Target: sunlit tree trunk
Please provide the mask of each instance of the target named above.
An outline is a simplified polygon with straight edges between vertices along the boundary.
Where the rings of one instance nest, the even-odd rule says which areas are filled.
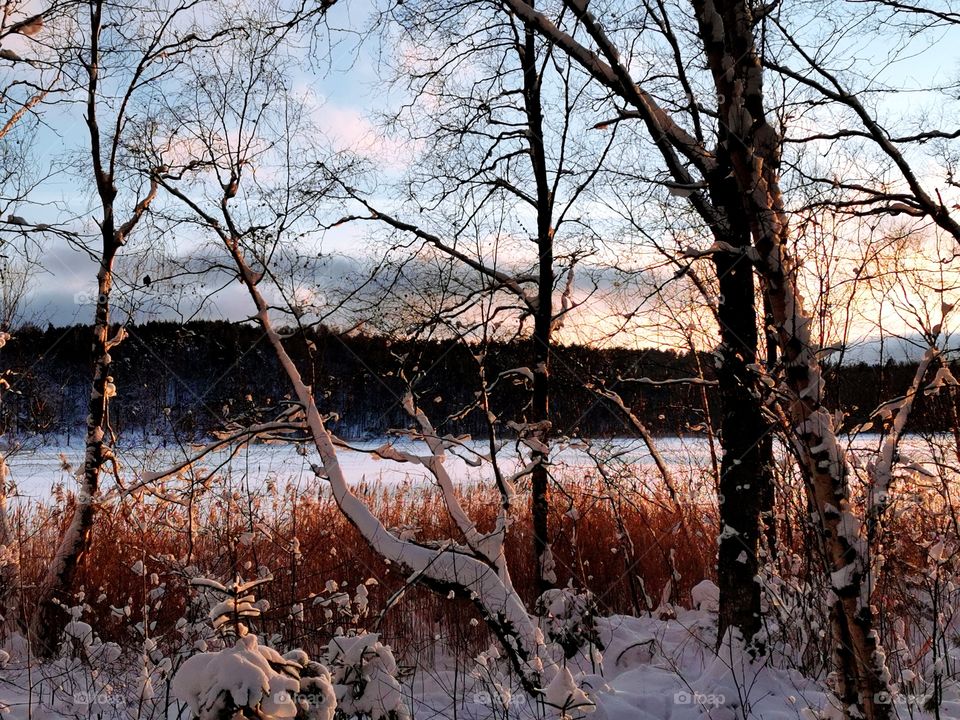
[[[8,515],[7,486],[8,470],[5,457],[0,453],[0,614],[3,618],[0,622],[10,624],[13,620],[12,616],[16,609],[16,592],[19,585],[18,562],[13,558],[15,537],[10,524]]]
[[[70,522],[55,553],[44,579],[30,626],[30,633],[34,652],[42,656],[50,656],[56,649],[56,643],[68,617],[64,607],[69,603],[78,566],[83,555],[89,549],[102,467],[113,455],[105,439],[109,430],[109,383],[111,363],[110,350],[112,341],[109,335],[110,311],[110,295],[112,287],[112,268],[117,249],[112,214],[105,208],[103,230],[104,251],[98,276],[98,294],[93,331],[93,364],[85,440],[85,453],[81,480]]]
[[[118,149],[121,143],[122,122],[104,137],[99,122],[101,41],[105,3],[99,0],[89,6],[89,46],[83,64],[86,74],[86,123],[90,144],[92,173],[101,206],[99,224],[101,241],[97,279],[97,294],[93,325],[92,370],[85,438],[85,453],[80,484],[70,522],[54,555],[40,588],[37,605],[30,622],[30,637],[35,653],[44,656],[52,654],[68,617],[63,604],[70,602],[78,566],[84,554],[89,548],[103,469],[113,458],[109,435],[109,403],[115,391],[111,375],[111,350],[125,338],[122,327],[111,336],[111,298],[114,285],[114,265],[118,253],[156,195],[157,185],[153,181],[148,191],[137,203],[127,220],[121,223],[116,218],[117,189],[115,175]],[[128,101],[148,64],[145,60],[134,71],[124,103]]]
[[[694,0],[694,8],[704,48],[717,90],[720,117],[725,118],[720,145],[730,154],[732,173],[744,203],[746,217],[758,257],[758,267],[777,331],[787,385],[793,395],[786,406],[803,454],[832,579],[831,617],[838,682],[836,693],[845,714],[860,713],[873,720],[890,717],[889,676],[878,640],[870,598],[868,548],[850,503],[846,461],[835,434],[832,414],[822,405],[823,381],[812,335],[812,318],[806,313],[796,285],[795,270],[788,254],[789,230],[779,184],[780,134],[767,122],[763,85],[763,72],[754,42],[754,19],[750,7],[741,0]]]

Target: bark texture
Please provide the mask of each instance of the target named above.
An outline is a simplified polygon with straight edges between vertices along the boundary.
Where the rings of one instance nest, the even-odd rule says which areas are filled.
[[[15,619],[14,615],[16,611],[16,593],[19,585],[18,572],[18,566],[14,552],[14,535],[11,529],[7,512],[7,501],[6,486],[8,474],[8,469],[4,456],[0,453],[0,624],[12,625]]]
[[[572,1],[568,6],[600,52],[596,53],[518,0],[504,0],[509,8],[576,60],[589,73],[623,99],[631,107],[631,116],[643,122],[675,183],[689,189],[689,202],[721,241],[727,229],[738,242],[748,232],[752,243],[744,251],[755,265],[775,328],[783,379],[781,387],[789,399],[780,401],[803,465],[833,583],[834,599],[831,609],[838,701],[845,716],[884,720],[890,716],[889,675],[877,636],[874,614],[870,604],[869,551],[860,523],[851,511],[846,461],[835,434],[832,416],[822,405],[823,381],[811,332],[811,318],[804,311],[788,251],[789,229],[779,182],[780,133],[767,121],[763,85],[763,70],[754,40],[756,22],[750,5],[742,0],[691,0],[701,45],[714,81],[719,144],[715,151],[709,150],[700,137],[689,134],[649,93],[634,83],[615,46],[583,3]],[[710,178],[729,178],[742,203],[742,214],[735,212],[736,202],[719,200],[720,186]],[[725,380],[730,399],[736,396],[732,367]],[[708,183],[710,198],[703,194],[692,170]],[[723,281],[722,253],[731,249],[720,247],[715,259]],[[721,175],[721,168],[728,164],[731,172]]]
[[[117,189],[115,171],[121,139],[122,123],[107,135],[102,134],[99,120],[101,39],[105,2],[98,0],[89,5],[89,46],[83,64],[86,71],[86,124],[90,145],[92,171],[101,206],[99,224],[101,241],[97,279],[97,294],[93,325],[92,373],[85,438],[85,454],[80,483],[70,522],[53,557],[41,587],[29,627],[30,638],[35,654],[48,657],[54,653],[68,617],[66,607],[71,603],[77,569],[89,546],[104,465],[115,459],[110,442],[109,400],[116,393],[111,374],[111,350],[125,338],[125,331],[121,328],[111,334],[111,303],[115,259],[155,197],[158,185],[152,180],[146,194],[140,198],[125,221],[119,221],[116,212]],[[139,65],[130,82],[131,95],[148,64],[144,62]]]

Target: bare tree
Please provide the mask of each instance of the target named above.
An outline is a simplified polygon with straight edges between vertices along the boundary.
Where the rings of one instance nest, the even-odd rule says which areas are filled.
[[[68,53],[64,52],[64,35],[68,34],[70,22],[79,5],[71,0],[53,0],[38,5],[14,0],[5,4],[0,20],[0,84],[5,113],[0,120],[0,139],[4,138],[14,130],[20,122],[39,111],[41,103],[49,102],[64,90],[63,67],[68,60]]]
[[[929,223],[958,240],[960,228],[955,216],[957,183],[955,173],[960,131],[954,122],[958,80],[936,68],[937,45],[944,45],[960,36],[956,15],[949,7],[879,0],[863,4],[872,11],[844,11],[830,18],[778,10],[765,19],[768,49],[761,62],[778,79],[790,101],[784,115],[791,125],[784,138],[789,162],[805,182],[823,192],[822,205],[859,217],[883,216],[913,219],[918,224]],[[817,33],[839,38],[855,26],[863,41],[872,41],[869,54],[855,54],[841,43],[817,50],[813,38]],[[808,147],[827,148],[848,162],[842,173],[806,162]],[[930,70],[921,82],[912,81],[902,70],[901,66],[929,62]]]
[[[721,441],[724,449],[720,472],[721,520],[723,527],[720,541],[721,631],[736,626],[749,641],[760,630],[760,589],[756,582],[764,515],[770,512],[772,501],[772,424],[763,407],[756,373],[759,342],[757,306],[748,208],[744,207],[743,192],[732,171],[737,162],[732,131],[723,122],[710,129],[707,120],[715,111],[705,109],[690,89],[702,83],[688,59],[689,50],[680,40],[680,19],[671,17],[667,6],[650,4],[637,11],[650,18],[672,63],[669,74],[662,73],[662,62],[648,69],[656,94],[667,93],[683,121],[675,119],[633,77],[614,42],[583,4],[564,5],[562,18],[575,24],[599,49],[599,56],[539,12],[524,3],[508,1],[506,7],[566,53],[603,86],[628,105],[601,125],[608,126],[640,118],[668,174],[654,177],[673,195],[687,198],[697,212],[705,235],[713,241],[706,250],[693,250],[693,255],[711,259],[719,289],[717,309],[721,338],[717,371],[722,405]],[[706,148],[712,131],[715,147]],[[702,36],[702,29],[686,27]]]
[[[706,58],[713,101],[707,102],[687,94],[687,103],[674,110],[665,106],[640,83],[635,82],[614,39],[616,23],[602,24],[582,3],[571,2],[563,6],[579,24],[568,32],[518,0],[507,0],[507,6],[564,50],[627,105],[620,117],[638,119],[644,124],[671,178],[716,237],[712,249],[718,276],[729,282],[738,262],[743,264],[741,282],[722,295],[722,306],[737,308],[731,329],[751,343],[758,319],[753,300],[751,263],[761,279],[780,352],[782,408],[791,425],[826,552],[834,589],[831,616],[838,681],[837,694],[844,712],[874,718],[890,717],[888,678],[870,599],[868,542],[852,509],[847,465],[830,412],[823,405],[823,380],[810,317],[797,290],[797,270],[790,256],[789,224],[780,183],[781,131],[769,119],[771,110],[764,92],[763,61],[755,37],[771,10],[739,2],[693,2],[695,52]],[[716,145],[708,148],[692,119],[706,114],[716,119]],[[743,538],[741,528],[732,526],[722,534]],[[929,210],[947,226],[951,223],[940,209]],[[760,475],[755,472],[743,480],[752,484]],[[739,496],[750,503],[741,484]],[[729,377],[721,381],[733,392]],[[737,383],[750,388],[747,377]]]
[[[297,248],[297,237],[310,232],[317,205],[333,187],[329,168],[301,139],[311,137],[310,126],[285,87],[282,57],[272,53],[270,37],[251,33],[245,42],[219,54],[217,66],[195,64],[196,79],[186,87],[162,136],[171,139],[153,147],[141,166],[187,215],[180,219],[191,222],[227,253],[256,310],[255,316],[290,383],[309,442],[320,461],[313,466],[317,477],[327,483],[341,512],[382,557],[410,571],[408,582],[469,599],[479,608],[491,629],[500,639],[525,688],[534,694],[539,687],[542,638],[513,586],[503,553],[515,484],[529,467],[512,476],[495,476],[502,502],[493,529],[482,533],[461,505],[444,464],[445,455],[463,444],[456,438],[439,436],[411,392],[404,399],[404,408],[415,424],[412,436],[426,444],[427,455],[415,455],[386,444],[375,452],[381,457],[424,465],[434,479],[459,537],[433,542],[404,539],[386,527],[352,489],[337,459],[337,446],[344,444],[329,432],[315,400],[313,387],[307,383],[287,347],[280,322],[294,315],[290,297],[269,300],[282,287],[272,262],[280,247]]]
[[[89,145],[89,169],[99,203],[96,221],[99,236],[96,246],[88,249],[98,264],[96,301],[92,329],[92,378],[89,399],[82,478],[71,520],[49,566],[29,628],[36,653],[52,654],[66,618],[63,604],[71,590],[78,563],[89,545],[103,472],[115,461],[110,416],[110,400],[116,393],[112,372],[111,351],[126,338],[124,329],[115,325],[111,312],[117,259],[157,194],[157,182],[143,183],[138,174],[126,172],[126,155],[137,140],[148,105],[189,54],[199,47],[219,45],[227,31],[197,26],[195,2],[175,2],[153,7],[147,13],[139,3],[115,4],[91,2],[81,25],[77,69]]]
[[[390,121],[405,133],[411,146],[423,148],[411,167],[396,211],[345,187],[363,211],[345,220],[366,219],[385,223],[424,250],[448,259],[457,273],[476,274],[487,292],[499,295],[521,329],[529,322],[531,391],[528,413],[514,422],[514,429],[527,437],[532,449],[531,508],[533,524],[533,556],[539,593],[556,581],[549,532],[549,438],[559,431],[551,412],[551,368],[558,329],[590,291],[578,292],[576,274],[596,248],[597,238],[583,201],[616,137],[614,132],[599,142],[586,136],[591,101],[590,86],[565,57],[555,55],[538,38],[533,28],[491,6],[471,2],[438,4],[429,1],[400,4],[389,11],[391,21],[400,27],[396,82],[411,99]],[[465,13],[477,13],[466,26],[460,21]],[[462,314],[466,302],[454,306]]]

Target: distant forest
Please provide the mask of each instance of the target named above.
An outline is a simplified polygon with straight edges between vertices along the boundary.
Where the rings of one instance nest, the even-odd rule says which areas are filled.
[[[290,391],[260,328],[245,324],[200,321],[183,324],[156,322],[128,327],[129,337],[113,352],[116,395],[110,406],[112,428],[127,441],[138,434],[199,439],[224,426],[226,419],[245,423],[268,419]],[[463,410],[474,404],[479,390],[475,351],[455,342],[401,341],[361,334],[340,335],[323,328],[291,334],[288,341],[307,380],[313,384],[321,411],[337,415],[329,427],[340,436],[353,439],[377,436],[411,424],[400,403],[408,381],[413,381],[419,404],[428,411],[439,432],[485,435],[487,422],[480,409]],[[645,377],[655,381],[701,376],[712,381],[713,356],[706,352],[699,356],[660,350],[599,349],[582,346],[558,347],[553,367],[553,401],[558,433],[598,437],[634,434],[618,409],[585,386],[597,382],[617,392],[654,434],[685,435],[701,433],[708,410],[716,423],[719,404],[711,385],[678,384],[655,385],[627,380]],[[11,388],[0,407],[0,433],[18,436],[45,434],[74,437],[83,432],[89,387],[91,344],[89,327],[50,328],[23,327],[0,352],[0,369],[8,370]],[[891,362],[879,367],[862,363],[830,367],[828,405],[847,414],[846,427],[865,422],[880,401],[904,392],[916,367],[912,364]],[[504,421],[525,422],[530,393],[521,376],[500,381],[491,395],[491,410]],[[921,400],[911,418],[913,431],[939,431],[951,427],[957,398],[945,393]],[[530,353],[522,342],[487,345],[483,358],[488,381],[505,370],[522,366]],[[307,343],[315,346],[312,362],[308,361]]]

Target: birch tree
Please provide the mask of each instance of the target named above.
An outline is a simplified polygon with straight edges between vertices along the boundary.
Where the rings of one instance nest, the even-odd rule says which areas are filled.
[[[813,322],[797,289],[796,267],[790,255],[790,226],[780,182],[782,135],[765,92],[762,52],[755,38],[773,7],[755,7],[743,2],[691,2],[695,42],[689,51],[707,63],[710,101],[694,93],[681,109],[667,107],[641,83],[635,82],[616,40],[613,18],[603,24],[584,4],[572,2],[563,7],[578,23],[567,30],[517,0],[507,0],[507,6],[566,52],[625,104],[621,117],[642,122],[668,173],[717,240],[711,251],[719,275],[728,270],[730,262],[744,262],[743,273],[752,275],[751,262],[761,280],[780,352],[779,405],[790,422],[827,558],[832,581],[831,619],[839,705],[845,716],[890,717],[889,678],[870,600],[870,561],[865,534],[852,506],[847,461],[837,439],[833,416],[823,405],[823,377],[812,332]],[[689,116],[701,114],[700,107],[715,121],[716,143],[709,147]],[[756,312],[744,301],[737,313],[748,338],[756,330]],[[732,525],[721,534],[743,538],[740,528]],[[745,300],[749,280],[738,286]],[[723,306],[736,297],[723,292]],[[736,243],[727,242],[725,232],[733,233]]]
[[[354,492],[338,458],[337,447],[345,444],[330,432],[314,398],[317,389],[308,384],[287,347],[280,324],[291,303],[282,295],[272,262],[279,247],[297,248],[299,237],[317,228],[313,219],[319,205],[333,189],[331,163],[299,140],[313,136],[312,127],[284,80],[288,70],[281,57],[266,51],[271,38],[252,33],[245,42],[220,55],[216,66],[195,64],[195,78],[176,99],[163,133],[164,142],[152,145],[141,168],[154,179],[170,202],[166,213],[179,206],[178,222],[190,222],[226,255],[250,299],[254,321],[261,327],[288,380],[315,460],[312,467],[319,481],[326,483],[339,509],[378,554],[409,572],[408,582],[472,601],[502,644],[525,690],[537,693],[544,661],[542,636],[513,586],[504,551],[518,475],[496,475],[495,482],[502,500],[493,528],[483,533],[461,505],[444,464],[448,454],[463,444],[458,439],[439,435],[411,392],[402,402],[415,427],[414,436],[427,449],[421,454],[386,444],[375,452],[379,457],[424,466],[435,482],[458,535],[438,542],[407,540],[386,527]],[[169,147],[189,148],[185,155],[170,154]]]
[[[97,263],[95,307],[92,322],[92,372],[85,437],[85,455],[72,516],[44,578],[29,626],[35,653],[45,655],[53,653],[67,617],[65,608],[79,563],[89,544],[104,473],[116,465],[110,421],[110,402],[116,393],[110,353],[124,340],[126,332],[112,316],[116,262],[139,226],[159,187],[155,181],[144,182],[138,174],[129,172],[126,160],[139,135],[148,129],[149,106],[192,51],[221,43],[227,31],[202,26],[197,19],[202,9],[196,2],[173,2],[145,9],[140,5],[91,2],[78,20],[77,34],[82,39],[74,71],[79,89],[78,101],[86,126],[89,164],[85,166],[95,191],[96,209],[92,219],[98,234],[88,250]]]
[[[44,102],[50,102],[69,86],[64,77],[64,64],[69,61],[69,53],[64,51],[64,41],[68,39],[70,22],[78,6],[73,0],[54,0],[38,4],[12,0],[5,4],[0,19],[0,83],[3,112],[0,116],[0,139],[6,138],[23,121],[28,121],[38,115]]]

